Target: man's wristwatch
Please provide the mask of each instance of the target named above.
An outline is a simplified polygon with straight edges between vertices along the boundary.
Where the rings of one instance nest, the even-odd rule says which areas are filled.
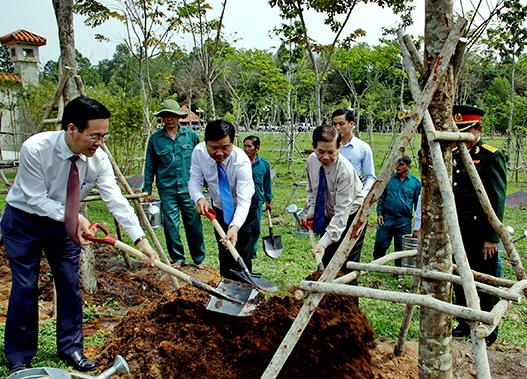
[[[142,236],[135,240],[134,244],[137,245],[138,245],[138,243],[147,238],[146,237],[144,234],[143,236]]]

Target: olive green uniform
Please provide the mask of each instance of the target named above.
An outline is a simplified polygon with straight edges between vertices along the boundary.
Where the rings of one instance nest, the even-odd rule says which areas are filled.
[[[484,242],[499,242],[499,238],[484,212],[460,155],[459,151],[455,151],[453,157],[453,188],[462,239],[471,269],[486,274],[496,276],[498,253],[494,254],[491,258],[483,259],[483,252]],[[503,219],[506,191],[507,174],[506,167],[506,159],[502,152],[492,146],[487,144],[481,139],[470,149],[470,155],[482,182],[491,204],[498,218]],[[495,304],[495,299],[490,295],[481,292],[479,293],[481,309],[489,312]],[[467,305],[462,286],[456,285],[454,289],[456,298],[455,303],[459,305]],[[458,319],[461,328],[467,328],[466,320]]]
[[[199,214],[194,210],[194,203],[189,195],[188,184],[190,173],[191,156],[193,149],[199,142],[199,136],[191,129],[179,126],[175,139],[171,137],[164,127],[151,135],[148,141],[145,160],[144,177],[144,192],[152,194],[152,185],[155,178],[160,198],[164,221],[164,231],[167,249],[172,262],[185,263],[184,249],[180,236],[180,213],[182,218],[191,257],[196,264],[202,263],[205,257],[205,249],[202,230],[202,225]]]

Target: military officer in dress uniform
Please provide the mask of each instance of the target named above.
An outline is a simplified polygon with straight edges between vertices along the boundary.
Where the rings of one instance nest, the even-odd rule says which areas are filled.
[[[457,148],[453,154],[453,189],[460,228],[464,246],[471,269],[485,274],[496,275],[499,237],[490,223],[481,205],[462,159]],[[474,140],[465,143],[493,208],[499,219],[503,219],[506,192],[507,172],[505,155],[497,148],[485,143],[481,137],[482,131],[481,119],[485,112],[479,108],[463,105],[454,105],[453,110],[453,117],[460,131],[468,132],[474,135]],[[459,325],[451,332],[454,337],[464,337],[470,335],[470,327],[467,320],[458,318]],[[479,292],[481,310],[490,312],[496,301],[493,296]],[[454,285],[455,303],[459,305],[467,305],[462,286]],[[486,343],[489,347],[497,338],[497,329],[486,338]]]

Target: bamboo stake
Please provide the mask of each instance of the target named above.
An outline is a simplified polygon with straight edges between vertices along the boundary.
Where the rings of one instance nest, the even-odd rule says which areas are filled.
[[[136,209],[138,216],[141,220],[153,242],[156,249],[163,262],[169,265],[171,264],[157,237],[138,199],[132,199]],[[117,178],[124,188],[129,194],[134,194],[133,190],[128,183],[122,174],[119,168],[110,152],[105,144],[101,144],[101,148],[107,153]],[[176,290],[180,288],[179,284],[177,280],[174,276],[169,276]]]
[[[443,78],[466,20],[460,19],[454,26],[432,70],[436,74],[429,77],[424,89],[421,98],[417,101],[410,118],[404,126],[399,140],[394,147],[387,160],[387,164],[383,167],[348,231],[343,242],[320,277],[320,281],[326,282],[333,280],[344,263],[351,250],[360,236],[369,219],[373,207],[382,193],[398,162],[406,149],[408,142],[412,137],[421,121],[424,112],[428,107],[437,88],[438,82]],[[262,379],[276,378],[302,333],[323,296],[320,292],[309,295],[292,325],[262,376]]]
[[[492,313],[473,309],[445,302],[435,298],[431,295],[425,295],[397,292],[393,292],[365,287],[323,282],[307,281],[302,281],[299,285],[300,289],[305,291],[319,293],[331,293],[339,295],[344,295],[356,297],[363,297],[393,302],[411,304],[417,305],[433,309],[439,312],[447,313],[473,321],[483,322],[487,324],[492,324],[498,320],[498,316]]]
[[[379,265],[370,263],[371,264],[352,262],[347,262],[347,268],[355,270],[361,270],[369,272],[376,272],[393,274],[419,276],[421,278],[425,278],[434,280],[447,281],[456,284],[462,285],[462,281],[459,276],[441,272],[430,270]],[[521,296],[513,293],[510,290],[498,288],[482,283],[475,282],[476,286],[480,291],[502,298],[512,301],[519,302],[521,301]]]
[[[62,95],[63,90],[71,70],[68,66],[64,66],[64,72],[52,98],[45,107],[45,111],[40,123],[35,130],[34,134],[41,132],[45,124],[45,120],[47,120],[52,112],[53,108],[58,100]]]

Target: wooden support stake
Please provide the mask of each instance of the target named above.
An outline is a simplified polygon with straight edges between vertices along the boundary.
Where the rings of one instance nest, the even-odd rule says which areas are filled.
[[[428,107],[437,88],[439,81],[443,78],[462,30],[466,24],[466,20],[459,20],[454,26],[432,70],[435,74],[428,79],[420,98],[416,103],[411,116],[403,128],[399,139],[393,148],[384,166],[378,176],[348,231],[341,245],[320,277],[320,281],[325,282],[333,280],[342,266],[363,230],[369,220],[370,215],[375,205],[385,188],[400,159],[404,153],[411,138],[415,133],[424,113]],[[322,299],[323,295],[318,293],[309,295],[292,325],[263,374],[261,378],[266,379],[276,378],[292,350],[296,344],[316,308]]]
[[[356,297],[363,297],[393,302],[418,305],[422,307],[430,308],[440,312],[446,313],[469,320],[491,324],[497,321],[498,316],[490,312],[481,311],[445,302],[435,298],[431,295],[424,295],[400,292],[395,292],[363,287],[323,282],[307,281],[302,281],[299,285],[300,289],[305,291],[319,293],[331,293],[339,295],[344,295]]]
[[[53,110],[53,108],[59,99],[62,95],[63,90],[71,70],[68,66],[65,66],[63,75],[52,98],[45,107],[45,111],[40,123],[35,130],[34,134],[41,132],[45,124],[45,120],[49,119],[50,114]]]
[[[170,266],[170,262],[155,233],[147,217],[141,204],[138,199],[132,199],[136,209],[138,216],[147,230],[162,261]],[[105,144],[102,144],[101,149],[107,153],[117,178],[122,185],[129,194],[134,194],[133,190],[128,183],[122,174],[119,168],[110,152]],[[176,290],[180,288],[179,284],[177,280],[178,279],[171,275],[169,277],[173,284]]]

